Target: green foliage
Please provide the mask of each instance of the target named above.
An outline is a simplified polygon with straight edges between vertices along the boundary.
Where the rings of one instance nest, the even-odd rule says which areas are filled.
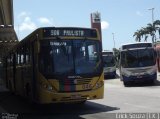
[[[133,36],[134,38],[135,36],[135,41],[141,42],[141,39],[144,37],[142,36],[146,36],[144,38],[144,41],[147,41],[149,34],[152,38],[152,43],[156,42],[156,32],[158,32],[159,36],[160,39],[160,20],[157,20],[152,23],[154,24],[149,23],[149,25],[148,23],[146,27],[142,27],[141,29],[136,31]]]
[[[116,67],[119,67],[119,57],[120,53],[118,49],[114,48],[113,47],[113,51],[116,59]]]

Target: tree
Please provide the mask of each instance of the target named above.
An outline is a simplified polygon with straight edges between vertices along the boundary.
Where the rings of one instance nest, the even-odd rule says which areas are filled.
[[[152,39],[152,43],[156,42],[155,41],[155,34],[156,30],[153,24],[149,23],[149,25],[148,23],[146,28],[149,34],[151,35]]]
[[[157,21],[154,21],[153,25],[155,28],[157,32],[158,30],[159,36],[159,40],[160,38],[160,20],[155,20]]]
[[[133,37],[135,37],[135,39],[137,42],[141,42],[141,34],[139,30],[138,30],[134,33]]]
[[[133,36],[134,38],[135,36],[135,40],[139,42],[141,42],[141,37],[142,39],[144,35],[145,36],[144,41],[148,41],[147,40],[149,34],[152,38],[152,43],[155,43],[156,41],[156,32],[158,32],[159,36],[159,40],[160,38],[160,20],[157,20],[152,23],[154,24],[149,23],[149,25],[148,23],[146,27],[142,27],[141,29],[136,31]]]
[[[141,32],[142,32],[141,35],[143,36],[144,35],[145,36],[144,41],[147,41],[148,36],[149,32],[148,32],[147,28],[142,27]]]

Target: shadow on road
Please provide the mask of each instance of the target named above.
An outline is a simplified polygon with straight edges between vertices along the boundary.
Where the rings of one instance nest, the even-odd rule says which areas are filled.
[[[156,86],[160,86],[160,81],[158,80],[156,80],[154,85]]]
[[[151,87],[156,86],[160,86],[160,81],[159,80],[155,80],[154,83],[146,82],[136,82],[138,83],[134,82],[128,83],[129,84],[125,86],[127,87],[141,87],[150,86]]]
[[[43,117],[53,117],[61,119],[63,118],[78,119],[82,119],[82,117],[80,117],[80,115],[91,114],[105,112],[107,112],[115,110],[119,110],[120,109],[116,107],[112,107],[88,101],[84,104],[58,104],[42,105],[38,105],[29,103],[28,101],[21,97],[10,93],[11,92],[0,92],[0,107],[1,107],[6,111],[9,113],[14,114],[20,114],[21,117],[26,118],[30,118],[30,117],[34,119],[43,119]]]

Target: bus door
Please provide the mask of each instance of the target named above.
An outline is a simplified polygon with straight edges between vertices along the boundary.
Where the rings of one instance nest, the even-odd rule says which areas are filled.
[[[31,66],[32,70],[32,75],[30,76],[32,76],[30,84],[32,85],[29,87],[31,91],[31,95],[32,99],[35,99],[36,97],[36,93],[37,87],[36,89],[37,85],[36,87],[37,73],[37,61],[38,63],[37,59],[38,61],[37,57],[38,55],[36,51],[37,47],[37,40],[34,40],[31,45],[31,62],[32,66],[31,64],[32,68]]]
[[[14,53],[13,56],[13,86],[14,84],[13,88],[14,86],[14,91],[16,91],[16,57]]]

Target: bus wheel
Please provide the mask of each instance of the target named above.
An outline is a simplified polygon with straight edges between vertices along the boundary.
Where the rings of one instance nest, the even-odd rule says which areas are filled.
[[[112,76],[113,79],[117,78],[116,77],[116,74]]]
[[[14,90],[13,92],[11,81],[9,79],[8,88],[12,95],[13,93],[14,95]]]
[[[75,103],[79,105],[84,105],[86,101],[85,99],[84,101],[79,101]]]
[[[114,71],[113,79],[114,78],[115,80],[116,76],[116,71]]]
[[[129,86],[129,82],[127,82],[123,81],[124,86],[127,87]]]
[[[150,80],[149,83],[150,85],[154,85],[155,83],[155,81],[154,80]]]
[[[28,97],[30,94],[30,87],[28,83],[26,85],[26,96]]]
[[[12,92],[12,88],[11,81],[9,79],[9,83],[8,87],[11,92]]]

